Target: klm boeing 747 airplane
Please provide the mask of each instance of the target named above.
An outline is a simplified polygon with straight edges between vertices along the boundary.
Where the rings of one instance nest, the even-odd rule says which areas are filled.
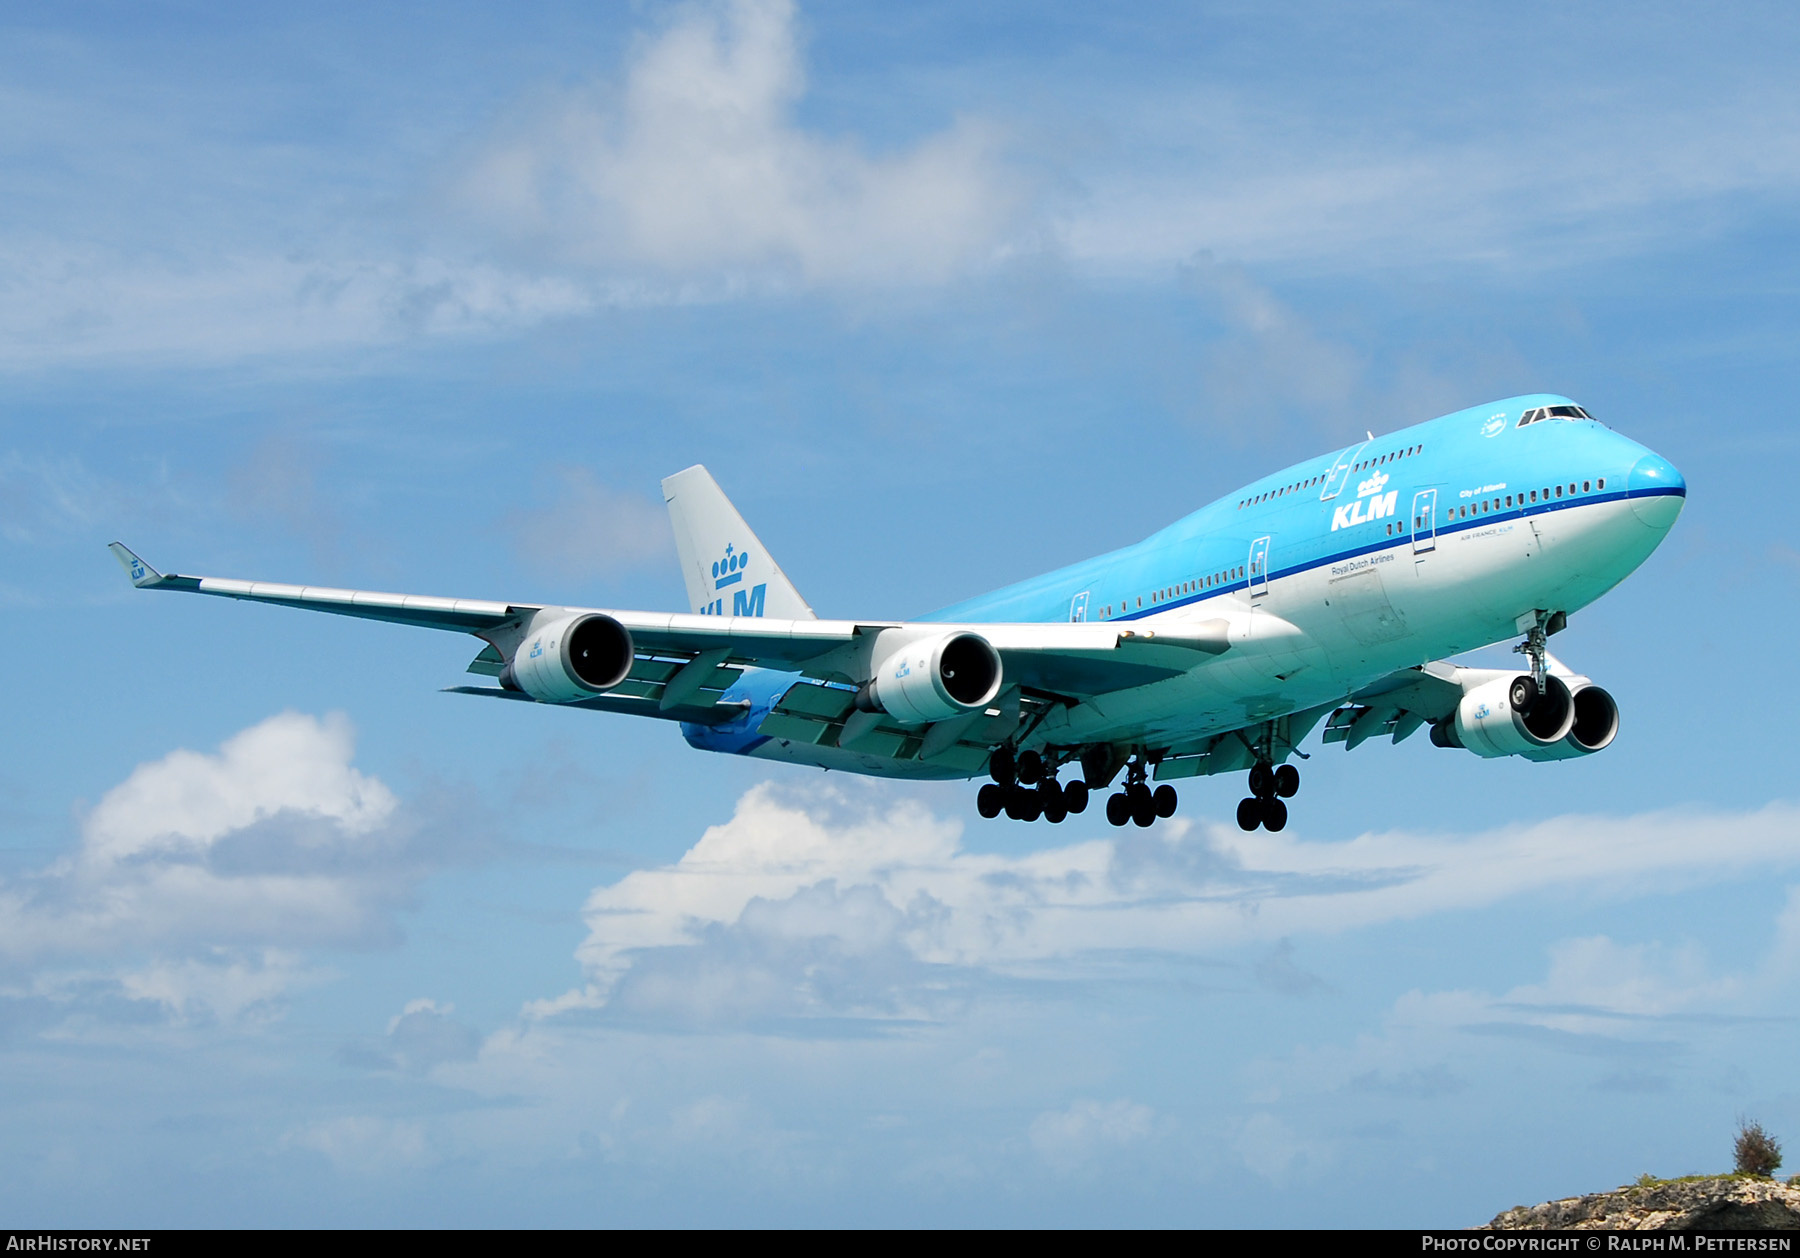
[[[1685,505],[1686,482],[1668,460],[1599,423],[1566,397],[1533,394],[1459,412],[1295,464],[1188,515],[1141,542],[906,622],[820,620],[702,466],[662,482],[692,609],[685,615],[437,598],[160,573],[117,542],[111,547],[138,587],[209,594],[471,634],[486,644],[468,668],[498,684],[450,688],[457,693],[675,720],[695,748],[879,776],[930,779],[990,777],[977,796],[983,816],[1060,822],[1109,786],[1108,821],[1148,826],[1176,811],[1174,780],[1243,771],[1249,778],[1237,819],[1244,829],[1285,827],[1301,741],[1323,722],[1322,740],[1352,749],[1381,734],[1397,743],[1427,725],[1437,746],[1545,761],[1585,757],[1609,747],[1620,726],[1613,696],[1549,655],[1546,639],[1637,568],[1662,541]],[[1516,670],[1464,668],[1442,658],[1518,637]]]

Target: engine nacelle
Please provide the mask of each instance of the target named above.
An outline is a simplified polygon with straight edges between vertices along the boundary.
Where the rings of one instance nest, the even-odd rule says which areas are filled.
[[[1515,675],[1503,675],[1473,686],[1464,695],[1452,719],[1433,725],[1432,739],[1437,745],[1463,747],[1486,759],[1516,754],[1529,756],[1555,747],[1569,734],[1576,716],[1569,687],[1558,676],[1547,676],[1545,686],[1526,711],[1520,711],[1513,703],[1515,685],[1522,679]]]
[[[875,669],[873,678],[858,696],[858,707],[882,710],[903,726],[923,725],[986,706],[1000,692],[1003,666],[998,652],[987,640],[974,633],[965,632],[920,639],[886,656]]]
[[[625,680],[633,665],[634,651],[630,633],[619,621],[600,613],[564,616],[533,627],[519,645],[501,676],[502,685],[517,689],[542,702],[565,703],[585,699],[615,687]]]
[[[1620,724],[1619,709],[1611,694],[1582,676],[1563,678],[1572,694],[1573,720],[1567,735],[1555,744],[1522,753],[1530,760],[1544,761],[1578,758],[1605,749],[1616,737]]]

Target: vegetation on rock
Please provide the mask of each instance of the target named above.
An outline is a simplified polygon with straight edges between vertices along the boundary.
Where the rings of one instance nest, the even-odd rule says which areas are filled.
[[[1736,1170],[1740,1173],[1760,1177],[1771,1177],[1782,1161],[1780,1142],[1765,1131],[1759,1123],[1740,1118],[1734,1149]]]

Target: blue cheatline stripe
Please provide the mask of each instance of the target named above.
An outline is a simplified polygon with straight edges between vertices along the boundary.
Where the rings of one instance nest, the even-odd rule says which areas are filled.
[[[1485,514],[1473,518],[1440,525],[1433,534],[1437,538],[1507,520],[1521,520],[1562,510],[1611,502],[1668,495],[1685,496],[1685,489],[1659,487],[1647,490],[1596,493]],[[1378,541],[1269,573],[1266,579],[1270,582],[1367,555],[1411,544],[1411,531],[1403,534],[1383,537]],[[1249,588],[1248,578],[1218,586],[1204,592],[1165,601],[1146,609],[1098,619],[1095,623],[1140,619],[1176,608],[1206,601],[1224,594]]]

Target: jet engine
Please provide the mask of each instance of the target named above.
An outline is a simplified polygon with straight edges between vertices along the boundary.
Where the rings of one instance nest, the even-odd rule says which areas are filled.
[[[1468,686],[1453,716],[1432,726],[1432,741],[1439,746],[1463,747],[1486,759],[1515,754],[1528,756],[1557,746],[1570,732],[1575,719],[1571,692],[1560,677],[1548,675],[1541,690],[1529,673],[1494,677]]]
[[[634,656],[630,633],[620,622],[601,613],[564,616],[535,626],[521,642],[500,678],[503,686],[520,690],[541,702],[566,703],[588,698],[617,686],[630,674]]]
[[[1577,758],[1605,749],[1616,737],[1620,724],[1619,709],[1611,694],[1582,675],[1561,678],[1572,694],[1573,719],[1567,734],[1556,743],[1521,753],[1529,759],[1543,761]]]
[[[887,655],[875,669],[873,678],[857,695],[859,709],[884,711],[901,725],[910,726],[931,723],[983,707],[998,694],[1002,679],[1002,662],[998,651],[985,639],[975,633],[964,632],[919,639]]]

